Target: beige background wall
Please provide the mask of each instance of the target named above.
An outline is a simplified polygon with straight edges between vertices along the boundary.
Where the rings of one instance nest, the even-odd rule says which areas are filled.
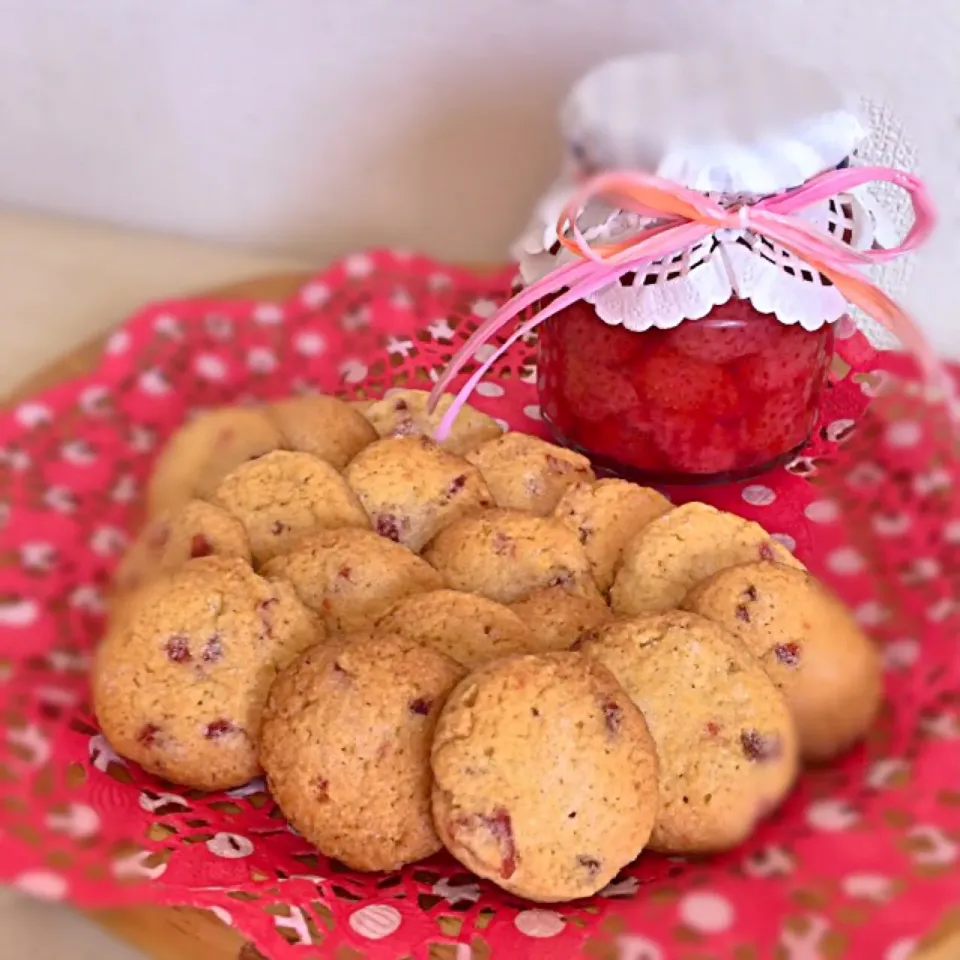
[[[960,168],[960,8],[951,0],[489,0],[163,0],[0,0],[0,201],[94,218],[322,257],[365,243],[401,243],[459,259],[500,256],[555,164],[554,104],[571,78],[600,57],[682,39],[734,41],[747,51],[760,46],[829,65],[866,91],[884,93],[899,107],[924,152],[926,169],[952,231],[925,260],[916,301],[942,344],[954,342],[946,313],[960,297],[957,179]]]

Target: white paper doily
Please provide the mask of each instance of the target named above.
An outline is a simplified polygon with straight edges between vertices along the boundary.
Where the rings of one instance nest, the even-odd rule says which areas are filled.
[[[606,169],[635,168],[657,173],[713,195],[761,195],[786,189],[842,162],[887,164],[914,172],[913,149],[905,150],[902,129],[887,108],[850,97],[818,72],[757,58],[741,62],[720,54],[699,52],[683,54],[652,54],[612,61],[589,73],[574,86],[561,111],[566,147],[561,176],[540,200],[527,229],[511,250],[527,284],[572,258],[556,244],[556,221],[583,176]],[[700,318],[733,295],[749,299],[760,312],[775,313],[781,321],[812,329],[852,311],[830,282],[753,235],[726,231],[693,250],[682,251],[668,263],[651,264],[642,277],[631,276],[589,298],[603,320],[637,330],[672,327],[683,320]],[[857,248],[894,245],[911,224],[910,207],[895,191],[865,187],[804,212],[806,217]],[[579,223],[590,238],[613,239],[639,223],[636,218],[594,208],[585,212]],[[911,266],[910,258],[902,258],[887,267],[872,269],[870,277],[894,297],[902,295]],[[854,318],[876,345],[889,346],[893,337],[883,328],[854,310]]]

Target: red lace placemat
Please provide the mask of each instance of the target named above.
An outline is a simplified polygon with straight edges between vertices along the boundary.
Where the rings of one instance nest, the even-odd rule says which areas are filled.
[[[421,257],[377,252],[349,257],[310,281],[286,304],[195,300],[151,305],[111,337],[97,371],[23,402],[0,420],[0,703],[0,879],[39,896],[91,907],[147,902],[201,906],[240,929],[270,957],[436,958],[619,956],[627,960],[667,958],[905,958],[910,944],[960,900],[960,661],[956,651],[960,630],[960,498],[955,436],[927,402],[905,359],[886,355],[882,365],[905,380],[901,389],[864,407],[888,375],[860,335],[846,329],[818,434],[790,469],[726,488],[669,491],[676,501],[696,497],[758,520],[838,590],[882,647],[887,673],[888,706],[869,743],[837,764],[806,773],[788,804],[740,850],[700,863],[645,855],[592,901],[545,909],[506,896],[442,856],[394,875],[361,876],[323,858],[289,829],[259,782],[227,794],[204,796],[160,783],[117,757],[99,735],[86,701],[89,652],[103,629],[104,593],[119,555],[139,522],[141,494],[158,447],[193,409],[315,390],[377,396],[393,386],[426,386],[470,329],[509,293],[512,270],[488,278]],[[476,393],[475,404],[513,428],[542,434],[531,343],[515,349]]]

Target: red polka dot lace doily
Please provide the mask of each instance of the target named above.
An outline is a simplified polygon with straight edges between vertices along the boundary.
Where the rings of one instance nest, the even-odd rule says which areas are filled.
[[[378,252],[348,257],[308,283],[287,303],[188,301],[151,305],[112,336],[96,372],[31,398],[0,418],[0,595],[0,879],[33,894],[92,907],[141,903],[182,904],[209,909],[273,957],[441,958],[618,956],[624,960],[854,957],[897,960],[960,899],[960,609],[960,491],[955,434],[898,355],[876,356],[858,333],[844,329],[820,428],[809,447],[790,467],[744,484],[673,492],[674,500],[700,498],[760,521],[840,593],[883,650],[887,706],[869,742],[836,764],[805,773],[791,800],[741,850],[706,861],[685,861],[645,855],[593,900],[546,909],[516,900],[467,874],[445,854],[393,875],[362,876],[326,860],[288,828],[259,781],[222,795],[202,795],[159,782],[117,757],[99,735],[86,697],[89,654],[104,626],[104,593],[116,562],[140,518],[140,496],[158,446],[195,409],[316,390],[376,396],[395,386],[427,386],[458,344],[509,292],[512,270],[488,278],[420,257]],[[541,434],[532,343],[515,348],[476,392],[475,404],[513,428]]]

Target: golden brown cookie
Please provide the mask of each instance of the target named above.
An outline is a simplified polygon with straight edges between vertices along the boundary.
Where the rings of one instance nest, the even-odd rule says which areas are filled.
[[[671,503],[657,491],[621,479],[606,478],[593,483],[578,483],[568,488],[557,504],[554,515],[576,532],[590,561],[594,579],[602,592],[607,593],[612,585],[625,545],[649,523],[671,510]]]
[[[324,530],[354,527],[369,529],[369,521],[363,507],[344,479],[332,465],[307,453],[276,451],[237,468],[220,483],[213,495],[213,501],[242,522],[249,537],[254,561],[259,564],[288,551],[304,536]]]
[[[358,637],[355,642],[334,641],[314,648],[285,671],[274,684],[264,716],[261,753],[270,791],[282,811],[300,833],[323,853],[358,871],[391,871],[436,853],[441,846],[432,822],[430,748],[437,720],[446,697],[463,675],[463,668],[437,651],[394,635]]]
[[[741,563],[756,561],[772,561],[803,568],[793,555],[758,524],[698,502],[692,502],[671,510],[648,524],[627,543],[610,595],[612,609],[619,616],[663,612],[677,608],[694,585],[721,569]]]
[[[581,594],[574,594],[560,587],[547,587],[535,591],[519,602],[512,604],[510,609],[527,625],[533,639],[531,652],[543,652],[567,650],[586,631],[610,621],[613,615],[597,589],[588,590]]]
[[[217,506],[203,501],[191,500],[179,508],[163,511],[147,523],[118,566],[114,581],[115,588],[119,592],[135,589],[163,574],[168,573],[190,560],[210,556],[236,557],[249,563],[251,558],[249,541],[243,526],[238,520]]]
[[[459,684],[449,698],[438,723],[432,753],[434,775],[433,812],[437,831],[449,851],[468,869],[519,896],[544,903],[589,897],[605,886],[646,846],[657,811],[657,754],[643,717],[607,670],[572,652],[504,658],[479,669]]]
[[[799,731],[801,757],[813,762],[831,759],[865,735],[880,709],[883,692],[881,664],[877,650],[842,603],[806,571],[772,563],[751,563],[724,569],[696,586],[683,603],[686,608],[717,623],[735,635],[756,658],[785,697]]]
[[[369,421],[357,410],[341,399],[327,395],[309,395],[284,400],[270,405],[266,410],[285,438],[288,449],[311,454],[341,470],[365,447],[376,440],[378,436]]]
[[[758,663],[730,634],[710,621],[690,613],[674,612],[614,622],[585,635],[576,646],[587,656],[598,660],[611,671],[643,713],[656,744],[660,760],[660,809],[650,842],[650,847],[664,853],[699,854],[729,849],[748,838],[757,822],[779,804],[793,785],[798,769],[797,733],[785,701]]]
[[[462,458],[445,450],[426,437],[398,437],[381,440],[361,451],[346,469],[344,476],[370,517],[373,528],[377,533],[418,552],[442,529],[459,518],[492,506],[492,497],[478,470]]]
[[[151,516],[167,509],[174,509],[195,498],[206,499],[226,475],[241,464],[284,446],[284,438],[263,408],[225,407],[206,412],[192,419],[171,436],[158,457],[147,489],[147,509]]]
[[[377,631],[397,634],[436,649],[470,669],[507,655],[532,652],[536,649],[529,631],[523,621],[507,607],[477,595],[444,589],[413,595],[396,603],[377,623]]]
[[[453,397],[448,394],[441,398],[435,411],[431,414],[427,413],[428,391],[408,389],[392,392],[388,397],[376,402],[365,411],[365,415],[381,437],[422,435],[433,437],[445,412],[449,409]],[[442,443],[443,448],[459,455],[464,455],[485,442],[501,435],[503,431],[494,419],[465,404],[458,414],[450,434]]]
[[[589,460],[580,454],[547,442],[537,437],[520,433],[509,433],[486,443],[467,455],[467,459],[479,469],[499,507],[526,511],[542,516],[550,515],[567,489],[576,483],[595,479]]]
[[[406,549],[368,530],[347,528],[321,532],[301,540],[290,553],[272,559],[262,568],[265,575],[284,578],[292,584],[301,600],[320,615],[331,632],[346,633],[371,628],[378,617],[397,601],[412,594],[439,589],[445,585],[442,576],[432,567]]]
[[[490,510],[455,522],[443,530],[428,546],[423,554],[424,558],[442,573],[450,588],[481,595],[501,603],[510,604],[543,587],[560,586],[577,594],[596,589],[589,572],[589,564],[576,536],[557,520],[509,510]]]
[[[92,673],[93,703],[103,734],[117,752],[173,783],[210,791],[238,787],[260,773],[258,753],[262,710],[276,673],[308,647],[325,639],[319,619],[301,604],[289,583],[269,581],[255,574],[242,559],[211,557],[192,561],[131,595],[98,650]]]

